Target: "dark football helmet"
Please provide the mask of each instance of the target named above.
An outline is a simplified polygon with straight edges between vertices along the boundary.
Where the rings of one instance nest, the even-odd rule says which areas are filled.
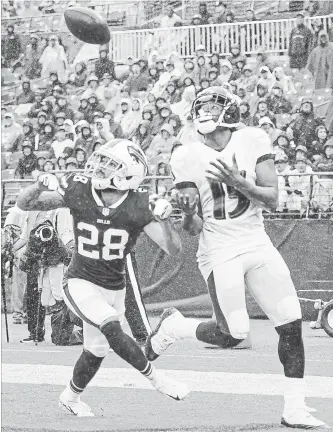
[[[238,98],[230,92],[222,87],[215,86],[206,89],[199,93],[193,103],[191,112],[195,127],[200,134],[207,134],[213,132],[218,127],[234,128],[238,126],[240,122],[240,111]],[[221,107],[222,111],[217,108],[217,107]]]

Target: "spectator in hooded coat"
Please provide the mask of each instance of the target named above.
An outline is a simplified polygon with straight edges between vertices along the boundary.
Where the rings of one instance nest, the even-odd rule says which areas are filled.
[[[194,86],[190,86],[186,87],[183,93],[182,98],[178,103],[171,105],[171,108],[174,114],[175,114],[179,117],[181,122],[185,122],[187,116],[191,111],[192,104],[195,99],[196,94]]]
[[[281,87],[284,93],[285,94],[289,93],[296,94],[297,92],[296,90],[291,76],[287,76],[285,73],[284,69],[281,67],[275,67],[273,71],[273,77],[274,75],[276,81]]]
[[[115,138],[113,134],[111,133],[109,120],[105,118],[99,118],[96,122],[96,127],[97,131],[96,135],[95,135],[97,139],[101,139],[107,142]]]
[[[241,123],[245,124],[247,126],[253,126],[253,120],[250,113],[250,108],[249,103],[244,101],[245,102],[241,102],[240,107],[240,115],[241,113],[240,119]]]
[[[132,139],[134,143],[135,143],[140,146],[143,151],[145,152],[149,147],[153,138],[151,134],[150,133],[150,122],[147,120],[141,120],[141,121],[135,132],[135,133]]]
[[[17,167],[15,173],[15,177],[22,179],[28,178],[32,178],[32,173],[38,169],[37,157],[33,151],[33,147],[29,140],[27,140],[23,143],[22,148],[23,156],[19,159]]]
[[[74,119],[74,112],[69,103],[64,95],[60,95],[56,100],[54,112],[54,116],[60,112],[66,113],[65,114],[65,118],[73,121]]]
[[[148,159],[151,163],[155,161],[156,157],[163,158],[169,160],[174,143],[175,145],[176,139],[174,136],[174,131],[173,127],[169,124],[164,124],[161,128],[160,133],[155,136],[152,141],[150,147],[146,150],[146,155]]]
[[[279,137],[282,132],[281,130],[277,129],[276,129],[275,125],[268,116],[263,116],[265,117],[261,117],[258,123],[258,126],[264,130],[267,134],[269,137],[271,141],[272,147],[273,149],[273,142]]]
[[[311,51],[308,62],[307,68],[312,74],[314,78],[315,82],[315,89],[319,89],[326,88],[333,89],[333,44],[329,42],[328,38],[328,34],[322,31],[319,37],[319,42],[318,46]]]
[[[36,134],[35,141],[35,150],[42,151],[50,151],[51,149],[52,142],[54,141],[54,136],[56,132],[55,124],[50,121],[46,121],[44,126],[41,132]]]
[[[208,78],[209,67],[206,63],[206,61],[205,57],[201,56],[196,59],[197,63],[194,70],[193,79],[197,87],[201,86],[200,85],[200,81],[204,78]]]
[[[184,70],[181,75],[179,79],[179,82],[181,86],[184,82],[185,78],[190,77],[188,78],[194,79],[194,71],[195,67],[194,63],[191,58],[190,60],[189,58],[185,60],[184,65]]]
[[[213,16],[208,12],[207,8],[207,4],[204,2],[200,2],[199,5],[199,13],[201,20],[201,24],[204,25],[209,24],[209,19]]]
[[[230,79],[232,74],[232,65],[229,60],[223,59],[220,62],[220,73],[218,77],[218,78],[222,83],[227,82],[229,82]]]
[[[271,91],[275,83],[275,78],[268,67],[266,66],[262,66],[259,71],[259,75],[258,84],[262,84],[266,86],[269,92]]]
[[[166,88],[162,94],[162,96],[165,100],[166,102],[170,104],[174,104],[180,101],[181,97],[179,90],[178,91],[176,81],[172,80],[167,84]]]
[[[108,51],[106,47],[105,46],[101,46],[99,51],[100,57],[96,62],[95,65],[95,75],[96,75],[98,79],[103,79],[102,78],[105,73],[109,73],[114,81],[115,79],[116,81],[116,77],[114,65],[113,61],[108,58]]]
[[[254,116],[257,110],[259,102],[264,101],[266,101],[268,96],[268,90],[266,85],[258,83],[256,87],[256,94],[250,97],[249,102],[250,106],[250,110],[251,116]]]
[[[137,62],[132,65],[131,71],[132,69],[132,74],[128,79],[125,84],[129,89],[130,93],[137,93],[140,91],[147,91],[149,80],[148,74],[144,71],[141,70],[139,62]]]
[[[26,120],[23,124],[23,132],[22,136],[18,139],[16,143],[16,147],[13,151],[21,151],[24,141],[29,140],[34,147],[35,145],[35,139],[36,133],[33,126],[32,122],[30,120]]]
[[[32,90],[31,87],[30,80],[26,78],[22,78],[22,93],[19,94],[16,99],[16,105],[33,103],[35,100],[35,94]]]
[[[260,69],[264,66],[266,66],[270,69],[268,70],[273,70],[275,66],[271,60],[269,58],[264,48],[259,48],[257,52],[256,61],[256,66],[254,72],[254,74],[258,76],[259,74]]]
[[[36,131],[39,135],[42,131],[43,132],[45,124],[48,118],[47,114],[44,111],[40,111],[38,114],[37,119]]]
[[[104,113],[105,109],[104,105],[100,103],[96,95],[97,94],[91,94],[89,97],[88,101],[89,103],[88,108],[86,112],[86,118],[89,123],[93,123],[94,113],[99,112]]]
[[[66,83],[67,79],[68,60],[63,46],[59,44],[58,36],[52,34],[49,40],[49,45],[45,49],[41,55],[40,62],[42,66],[41,77],[45,78],[49,76],[51,72],[57,72],[58,78],[61,83]]]
[[[87,78],[87,82],[88,88],[82,93],[81,98],[89,99],[87,98],[89,98],[91,94],[95,94],[97,89],[98,89],[99,80],[98,80],[97,76],[93,75],[91,75]]]
[[[276,124],[276,119],[273,113],[269,111],[267,101],[265,101],[263,100],[258,103],[257,111],[253,117],[253,122],[254,126],[258,126],[259,124],[260,119],[267,116],[274,125]]]
[[[290,59],[290,68],[295,69],[302,69],[306,67],[308,59],[311,46],[312,36],[311,30],[307,28],[304,23],[304,12],[299,12],[296,16],[296,27],[291,31],[290,38],[288,54]]]
[[[82,62],[78,62],[75,66],[75,71],[69,78],[69,83],[75,86],[76,87],[84,87],[88,76],[86,63]]]
[[[28,113],[28,117],[31,118],[37,118],[38,114],[42,111],[42,107],[43,93],[42,91],[37,89],[35,92],[35,101],[31,107]]]
[[[230,54],[228,58],[233,67],[236,66],[238,60],[243,60],[244,58],[244,57],[241,53],[240,47],[239,44],[235,43],[236,44],[232,44],[230,48]]]
[[[1,46],[2,46],[2,54],[4,61],[5,67],[12,67],[13,65],[19,58],[22,50],[21,43],[19,36],[14,32],[14,25],[7,25],[7,35],[3,38]]]
[[[243,87],[247,93],[252,93],[255,91],[258,79],[258,77],[254,75],[253,76],[253,71],[252,66],[245,64],[242,70],[242,73],[240,78],[236,81],[239,87]]]
[[[267,98],[267,102],[268,108],[272,113],[277,114],[281,114],[290,113],[292,109],[292,105],[290,101],[284,96],[283,91],[279,84],[275,83],[273,87],[271,92]]]
[[[18,140],[22,135],[23,131],[21,125],[15,121],[14,115],[10,113],[5,113],[4,118],[2,122],[1,129],[1,147],[2,151],[7,152],[11,152],[16,148]]]
[[[87,161],[87,155],[84,149],[80,148],[78,148],[75,153],[75,157],[77,162],[77,165],[78,169],[84,169]]]
[[[35,79],[40,77],[41,71],[40,56],[41,58],[41,50],[39,46],[39,41],[38,36],[34,34],[30,36],[30,44],[27,45],[25,53],[23,58],[23,62],[25,71],[25,75],[30,79]]]
[[[86,123],[82,125],[81,132],[81,133],[74,146],[74,150],[75,152],[78,148],[82,148],[86,153],[88,157],[92,154],[94,145],[96,141],[96,139],[93,135],[92,127],[86,121]]]
[[[314,114],[313,105],[312,99],[307,98],[303,98],[300,106],[299,113],[295,119],[293,126],[291,128],[294,140],[297,145],[301,141],[303,141],[307,148],[311,148],[311,145],[314,140],[316,140],[316,128],[320,125],[324,125],[323,120]]]
[[[83,115],[84,120],[89,122],[90,116],[91,111],[88,99],[87,97],[81,96],[79,105],[78,112],[82,113]]]

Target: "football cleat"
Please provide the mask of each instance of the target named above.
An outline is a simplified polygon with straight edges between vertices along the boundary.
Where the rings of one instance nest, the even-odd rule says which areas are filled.
[[[182,325],[183,316],[177,309],[173,308],[167,308],[163,313],[160,318],[160,320],[155,330],[148,336],[145,353],[149,361],[153,361],[157,359],[161,354],[177,340],[181,338],[177,337],[174,330]]]
[[[63,392],[60,396],[58,401],[59,403],[59,407],[63,409],[66,412],[72,415],[74,415],[78,417],[94,417],[94,415],[91,410],[91,408],[85,403],[79,400],[77,401],[71,401],[66,398]]]
[[[303,409],[299,409],[287,414],[283,414],[281,421],[282,425],[293,428],[310,429],[330,429],[328,425],[313,416],[308,412],[307,408],[304,407]]]
[[[189,395],[190,391],[186,384],[177,381],[165,375],[161,371],[156,371],[156,376],[151,382],[158,392],[178,401],[185,399]]]

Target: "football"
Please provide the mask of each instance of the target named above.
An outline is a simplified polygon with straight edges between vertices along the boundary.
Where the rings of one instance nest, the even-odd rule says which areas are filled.
[[[93,10],[85,7],[71,7],[66,10],[64,15],[67,27],[72,34],[80,40],[86,43],[102,45],[110,42],[110,31],[105,19]]]

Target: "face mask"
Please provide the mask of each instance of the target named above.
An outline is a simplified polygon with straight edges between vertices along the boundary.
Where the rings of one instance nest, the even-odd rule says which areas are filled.
[[[86,108],[88,104],[85,100],[84,102],[81,102],[81,106],[82,108]]]
[[[45,133],[47,134],[51,134],[52,132],[52,128],[48,127],[46,128],[45,129]]]
[[[92,105],[93,105],[97,103],[96,99],[92,98],[93,99],[89,99],[89,103]]]
[[[146,120],[151,120],[152,116],[152,114],[148,112],[147,112],[143,114],[143,118]]]
[[[194,119],[194,125],[195,127],[198,132],[204,135],[211,133],[215,130],[217,126],[215,122],[213,120],[209,120],[202,123],[198,122],[200,121],[196,119],[195,121]]]

